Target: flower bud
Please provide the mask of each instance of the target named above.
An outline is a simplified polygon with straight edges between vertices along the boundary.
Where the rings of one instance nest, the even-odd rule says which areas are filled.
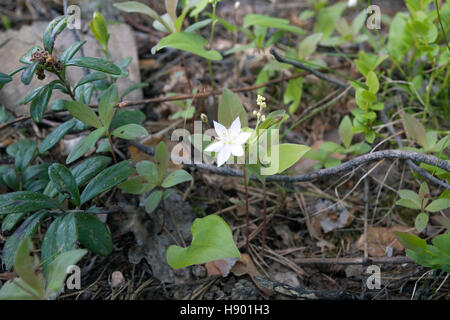
[[[202,122],[207,123],[208,123],[208,118],[206,114],[202,113],[200,117],[202,121]]]

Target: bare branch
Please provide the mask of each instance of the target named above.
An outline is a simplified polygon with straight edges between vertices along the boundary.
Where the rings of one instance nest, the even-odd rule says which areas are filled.
[[[313,172],[294,176],[278,175],[268,176],[266,181],[293,182],[305,182],[336,175],[343,172],[349,171],[363,164],[384,159],[392,159],[411,160],[420,163],[420,162],[435,166],[446,171],[450,172],[450,162],[439,159],[433,156],[414,152],[395,150],[384,150],[357,157],[342,164],[331,168],[323,169]],[[183,163],[185,166],[197,168],[221,175],[230,176],[243,177],[243,173],[241,170],[225,167],[220,167],[204,164],[186,163],[186,159],[175,157],[171,157],[171,160],[178,163]],[[144,145],[134,141],[130,141],[129,143],[144,152],[150,155],[155,155],[155,149]],[[253,175],[251,179],[256,179]]]

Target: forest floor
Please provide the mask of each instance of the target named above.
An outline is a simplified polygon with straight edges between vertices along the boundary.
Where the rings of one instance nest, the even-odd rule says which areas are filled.
[[[167,202],[168,219],[166,230],[159,234],[161,210],[156,210],[150,217],[144,210],[139,197],[116,192],[109,193],[101,199],[102,203],[120,203],[124,208],[122,212],[108,216],[107,221],[113,235],[114,249],[112,254],[105,257],[88,254],[82,261],[82,289],[66,290],[59,299],[104,299],[108,300],[139,299],[296,299],[309,289],[319,298],[358,299],[412,299],[446,299],[450,297],[450,284],[448,280],[434,296],[432,291],[441,284],[445,274],[427,274],[427,269],[409,261],[403,248],[393,235],[392,230],[411,230],[414,225],[413,211],[395,205],[396,191],[414,183],[408,166],[400,160],[386,160],[364,165],[346,174],[300,183],[268,183],[265,193],[261,184],[254,181],[249,184],[250,240],[249,252],[245,251],[245,234],[244,187],[242,178],[221,176],[195,169],[189,169],[196,183],[180,186]],[[320,101],[337,90],[330,84],[304,72],[306,84],[297,114],[286,122],[289,126],[303,118],[303,122],[285,135],[286,141],[305,144],[315,148],[325,141],[339,142],[338,127],[343,117],[356,107],[354,96],[344,95],[333,104],[308,117],[310,113],[321,107]],[[221,215],[232,228],[234,238],[243,255],[240,261],[227,260],[176,270],[170,269],[165,260],[164,253],[170,243],[189,244],[190,227],[194,218],[216,213]],[[143,91],[143,98],[164,97],[169,94],[185,94],[191,91],[184,73],[180,51],[168,50],[151,55],[151,48],[157,44],[160,35],[144,16],[124,15],[124,21],[132,27],[136,39],[141,81],[150,83]],[[237,94],[250,115],[255,106],[257,90],[253,88],[258,70],[274,58],[268,51],[249,50],[226,57],[213,65],[216,88],[245,89]],[[144,123],[151,136],[143,144],[154,147],[162,140],[172,147],[174,142],[170,141],[171,130],[177,128],[192,129],[192,120],[198,120],[203,112],[213,119],[218,97],[195,98],[195,114],[191,120],[170,119],[174,113],[181,110],[177,102],[152,103],[138,106],[148,117]],[[297,19],[304,2],[280,2],[275,7],[268,1],[256,1],[253,8],[250,1],[241,1],[240,9],[236,13],[233,1],[224,1],[218,8],[218,15],[228,20],[241,22],[245,14],[253,12],[289,19],[291,23],[308,30],[313,27]],[[198,92],[210,91],[208,67],[204,59],[188,54],[186,58],[190,80]],[[281,94],[288,84],[282,78],[293,75],[289,71],[280,73],[278,80],[267,86],[264,94],[272,111],[285,108]],[[330,67],[353,78],[358,77],[358,70],[346,59],[319,47],[318,53]],[[228,32],[218,24],[215,37],[215,49],[223,51],[244,40],[240,38],[230,39]],[[123,155],[137,161],[152,158],[125,142],[118,142],[116,146]],[[380,266],[382,287],[371,290],[367,285],[371,265]],[[304,158],[290,170],[296,173],[307,172],[314,163]],[[262,246],[264,198],[267,206],[266,241],[264,251]],[[10,140],[19,135],[34,135],[39,128],[29,125],[23,133],[11,133]],[[384,6],[390,15],[405,8],[390,1]],[[12,25],[13,30],[31,22],[16,16]],[[280,283],[297,289],[297,293],[283,294],[279,288]],[[357,55],[360,46],[351,46],[341,49],[350,55]],[[439,229],[431,224],[423,234],[430,237]],[[52,156],[63,161],[63,145]],[[0,236],[0,243],[11,234],[3,232]],[[22,122],[16,128],[26,127],[29,122]],[[39,12],[36,20],[47,19]],[[26,17],[30,15],[25,8],[21,14]],[[260,278],[270,279],[269,285]],[[349,160],[342,155],[340,161]]]

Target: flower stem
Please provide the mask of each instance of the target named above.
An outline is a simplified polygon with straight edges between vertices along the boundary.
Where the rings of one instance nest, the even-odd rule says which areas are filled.
[[[111,148],[111,152],[113,157],[114,163],[118,164],[114,149],[114,147],[111,136],[108,132],[107,137]]]
[[[262,256],[264,256],[265,245],[266,239],[266,235],[267,217],[267,212],[266,193],[266,184],[267,183],[263,182],[263,208],[264,206],[263,213],[263,226],[262,245]]]
[[[184,51],[181,51],[182,55],[182,58],[184,70],[185,76],[187,80],[189,86],[190,92],[188,93],[193,93],[193,88],[192,83],[190,77],[188,73],[187,66],[186,62],[185,55]]]
[[[245,198],[245,205],[246,223],[246,247],[247,253],[249,250],[249,216],[248,203],[249,205],[248,198],[248,194],[247,175],[247,171],[245,167],[244,169],[244,180]]]
[[[214,38],[214,34],[216,21],[216,4],[215,1],[212,5],[213,10],[212,13],[212,24],[210,38],[208,46],[208,50],[211,50]],[[211,90],[214,90],[215,87],[211,60],[207,59],[208,63],[209,74],[211,86]]]
[[[161,229],[160,233],[161,232],[164,230],[166,217],[166,211],[164,199],[164,194],[161,200],[161,205],[163,212],[163,220],[161,225]]]

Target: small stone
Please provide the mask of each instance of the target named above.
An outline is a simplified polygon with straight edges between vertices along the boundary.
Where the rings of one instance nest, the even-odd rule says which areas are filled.
[[[121,287],[125,281],[125,279],[123,275],[120,271],[114,271],[111,276],[111,288],[114,289]]]

